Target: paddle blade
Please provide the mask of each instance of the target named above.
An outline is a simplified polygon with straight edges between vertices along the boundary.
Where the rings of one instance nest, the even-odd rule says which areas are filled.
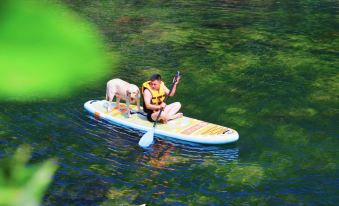
[[[138,143],[140,147],[146,148],[152,144],[153,143],[154,135],[154,130],[151,130],[149,131],[143,135],[139,141],[139,143]]]

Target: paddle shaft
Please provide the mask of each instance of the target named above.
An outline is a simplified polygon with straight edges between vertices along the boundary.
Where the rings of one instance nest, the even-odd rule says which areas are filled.
[[[174,87],[174,86],[177,81],[178,76],[180,75],[179,71],[177,71],[177,73],[175,77],[175,79],[172,84],[170,90],[168,94],[165,98],[163,102],[166,103],[166,102],[170,95]],[[153,125],[153,127],[154,129],[160,117],[163,110],[164,109],[161,109],[158,115],[157,116],[157,117]]]

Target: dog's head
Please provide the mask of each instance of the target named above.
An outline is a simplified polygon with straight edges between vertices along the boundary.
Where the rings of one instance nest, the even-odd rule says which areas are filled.
[[[139,100],[140,96],[140,92],[139,88],[135,85],[131,84],[128,90],[127,91],[128,96],[130,97],[131,103],[135,103],[138,98]]]

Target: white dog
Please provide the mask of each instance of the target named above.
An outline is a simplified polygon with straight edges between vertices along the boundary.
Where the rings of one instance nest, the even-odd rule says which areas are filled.
[[[140,92],[139,88],[135,85],[127,82],[120,79],[113,79],[107,82],[106,93],[106,100],[108,101],[107,112],[112,111],[112,101],[115,95],[116,97],[116,108],[120,108],[120,99],[121,99],[125,100],[128,117],[131,117],[131,114],[129,106],[130,106],[130,103],[137,103],[137,108],[139,112],[141,111],[140,106]]]

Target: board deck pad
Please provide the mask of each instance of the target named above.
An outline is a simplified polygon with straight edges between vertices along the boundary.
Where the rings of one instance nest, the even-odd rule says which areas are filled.
[[[233,129],[189,117],[183,116],[183,117],[173,120],[168,121],[167,124],[157,123],[155,135],[158,134],[162,136],[166,136],[183,140],[201,143],[212,144],[219,144],[237,141],[239,137],[238,133]],[[137,105],[129,105],[133,115],[128,119],[127,109],[125,104],[121,103],[119,108],[116,108],[116,103],[112,101],[112,111],[107,111],[107,107],[109,103],[105,100],[92,100],[85,103],[84,108],[95,116],[116,124],[129,127],[140,130],[145,131],[152,129],[153,123],[147,120],[146,115],[142,112],[137,112]],[[215,141],[212,141],[214,137]]]

